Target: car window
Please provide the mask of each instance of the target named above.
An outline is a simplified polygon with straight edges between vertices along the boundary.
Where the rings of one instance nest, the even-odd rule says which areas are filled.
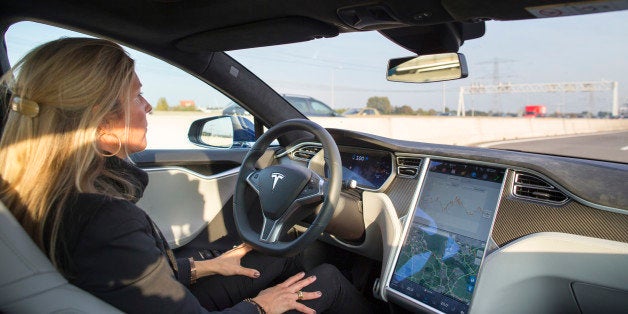
[[[201,148],[188,141],[188,130],[192,122],[201,118],[223,115],[223,111],[231,109],[235,114],[244,115],[249,113],[230,100],[231,99],[212,87],[189,74],[161,60],[135,50],[125,47],[125,49],[136,62],[136,71],[143,85],[142,90],[145,97],[153,107],[152,113],[148,115],[147,149],[192,149]],[[63,37],[91,37],[86,35],[60,28],[32,22],[20,22],[11,26],[5,35],[10,63],[14,64],[20,59],[31,49],[43,43]],[[253,120],[251,116],[247,119]]]
[[[311,104],[312,109],[316,114],[327,115],[333,115],[333,110],[329,108],[329,107],[322,103],[314,100],[312,100],[310,104]]]
[[[291,104],[298,110],[302,113],[306,115],[310,114],[310,111],[308,107],[306,99],[300,98],[287,97],[288,102]]]

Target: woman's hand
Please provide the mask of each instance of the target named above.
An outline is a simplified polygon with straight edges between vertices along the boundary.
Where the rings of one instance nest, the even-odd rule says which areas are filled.
[[[320,291],[310,292],[302,292],[301,297],[299,300],[299,291],[316,280],[316,276],[311,276],[304,279],[302,278],[306,275],[302,272],[289,278],[282,283],[261,291],[253,300],[263,308],[265,312],[269,314],[282,313],[291,310],[295,310],[304,313],[316,313],[314,310],[297,301],[302,300],[309,300],[318,298],[322,295]]]
[[[241,266],[241,259],[249,252],[253,249],[252,247],[247,244],[241,244],[213,259],[200,261],[196,261],[197,273],[199,278],[206,276],[218,274],[225,276],[241,275],[253,278],[257,278],[261,275],[258,270],[247,268]]]

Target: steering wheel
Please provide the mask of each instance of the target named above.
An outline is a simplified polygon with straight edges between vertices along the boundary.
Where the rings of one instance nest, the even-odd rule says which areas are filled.
[[[338,148],[330,134],[321,126],[309,120],[303,119],[293,119],[279,123],[267,131],[257,140],[244,159],[236,185],[233,203],[234,221],[241,239],[263,253],[276,256],[291,256],[301,251],[318,238],[333,216],[339,197],[342,181],[341,159]],[[274,165],[258,170],[255,166],[257,160],[263,155],[274,140],[287,132],[297,130],[306,131],[314,135],[323,145],[325,163],[328,168],[328,177],[324,178],[306,167],[295,164],[282,164]],[[307,230],[297,238],[288,242],[280,241],[280,235],[295,222],[304,217],[304,205],[313,205],[322,203],[321,209]],[[251,190],[257,193],[261,205],[263,221],[261,231],[257,232],[252,227],[249,220],[249,211],[257,206],[251,206],[252,200],[249,196]]]

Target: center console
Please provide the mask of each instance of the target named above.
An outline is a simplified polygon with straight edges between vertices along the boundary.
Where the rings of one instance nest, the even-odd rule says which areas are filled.
[[[418,194],[406,219],[400,245],[394,255],[392,272],[385,281],[385,289],[388,298],[413,308],[421,307],[425,310],[440,313],[467,313],[473,299],[474,289],[479,278],[482,262],[485,255],[499,199],[503,186],[505,169],[488,166],[446,161],[430,160]]]

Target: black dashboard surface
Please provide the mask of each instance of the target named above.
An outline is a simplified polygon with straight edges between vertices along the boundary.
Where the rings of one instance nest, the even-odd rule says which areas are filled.
[[[337,129],[329,129],[337,144],[342,145],[372,149],[385,150],[390,152],[415,154],[423,156],[436,156],[488,163],[499,165],[514,169],[524,169],[533,171],[543,175],[559,184],[572,194],[586,201],[599,205],[617,209],[628,209],[628,193],[626,193],[628,178],[628,164],[616,163],[538,154],[490,149],[412,142],[385,138],[374,135],[352,131]]]

